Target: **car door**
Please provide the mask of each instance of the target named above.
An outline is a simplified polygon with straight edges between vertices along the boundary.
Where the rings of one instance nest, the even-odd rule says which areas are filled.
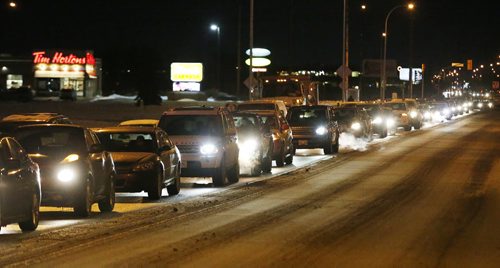
[[[87,152],[88,150],[87,156],[89,167],[94,180],[94,193],[101,194],[105,192],[105,179],[107,174],[105,172],[106,162],[106,158],[105,151],[101,150],[98,152],[91,152],[91,148],[96,146],[100,146],[100,143],[97,137],[87,129],[85,129],[85,141],[87,145]]]
[[[26,184],[29,183],[28,177],[29,171],[20,156],[22,155],[21,148],[13,139],[5,138],[1,140],[1,146],[0,153],[5,167],[2,171],[2,179],[1,183],[2,199],[2,219],[14,219],[22,217],[23,212],[27,212],[27,205],[31,199],[28,199],[26,191]]]
[[[175,148],[170,142],[166,133],[159,129],[156,133],[156,138],[158,146],[160,160],[163,164],[164,168],[164,173],[166,178],[170,178],[174,177],[174,173],[178,159],[176,160]]]
[[[228,114],[223,114],[222,118],[223,122],[224,130],[224,140],[226,140],[227,148],[227,153],[226,151],[228,158],[233,161],[231,162],[227,162],[231,164],[227,167],[229,168],[233,166],[239,162],[239,149],[237,145],[237,135],[236,128],[234,123],[234,119]]]

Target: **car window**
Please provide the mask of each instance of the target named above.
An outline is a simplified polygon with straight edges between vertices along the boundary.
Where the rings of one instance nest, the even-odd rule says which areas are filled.
[[[82,152],[87,150],[86,141],[85,143],[86,138],[84,132],[81,128],[57,127],[30,127],[19,129],[16,134],[16,138],[28,153],[39,153],[51,155],[52,154],[59,154],[65,152]]]
[[[153,133],[131,132],[99,132],[97,134],[105,150],[112,152],[152,152],[156,150],[156,139]]]
[[[24,160],[26,157],[25,153],[23,149],[15,140],[11,139],[9,140],[10,150],[10,154],[13,159]]]
[[[216,115],[169,115],[163,117],[161,121],[159,126],[170,136],[175,135],[189,135],[212,136],[219,136],[223,135],[223,128],[220,116]]]
[[[327,114],[325,109],[322,109],[305,107],[303,108],[298,108],[289,110],[288,115],[288,122],[293,125],[314,125],[320,123],[324,123],[327,119]]]

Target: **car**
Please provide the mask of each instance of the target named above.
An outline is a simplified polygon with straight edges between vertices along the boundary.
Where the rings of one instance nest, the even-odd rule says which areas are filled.
[[[0,122],[0,136],[6,136],[13,132],[16,127],[24,125],[39,124],[72,124],[71,120],[67,117],[61,114],[55,113],[21,113],[19,114],[12,114],[3,118]]]
[[[178,148],[182,156],[181,167],[181,172],[182,176],[195,177],[212,177],[212,181],[215,186],[222,186],[228,183],[234,183],[239,181],[239,149],[237,143],[237,134],[233,119],[230,113],[223,107],[192,106],[190,107],[179,107],[170,109],[164,112],[161,116],[158,126],[163,129]]]
[[[129,120],[121,122],[120,122],[118,126],[141,126],[154,127],[158,125],[159,120],[157,119],[136,119],[132,120]]]
[[[366,103],[362,104],[358,104],[358,107],[362,108],[369,114],[372,126],[373,132],[378,134],[379,138],[384,138],[390,133],[394,133],[395,131],[394,121],[394,117],[391,110],[385,107],[378,103]]]
[[[264,110],[260,111],[255,111],[261,117],[266,127],[270,129],[272,134],[273,142],[273,159],[278,167],[282,167],[286,164],[292,164],[295,151],[293,144],[293,136],[292,131],[285,117],[280,112],[272,111],[267,111]]]
[[[349,133],[353,135],[358,138],[363,138],[371,140],[373,131],[370,117],[364,109],[357,106],[352,106],[348,107],[335,107],[334,111],[336,119],[339,125],[339,129],[341,133]]]
[[[339,149],[339,129],[335,117],[334,111],[331,106],[321,105],[315,105],[311,106],[297,106],[291,107],[288,111],[287,120],[291,127],[293,135],[293,143],[294,149],[319,148],[323,149],[324,154],[330,154],[337,153]]]
[[[420,129],[422,125],[423,116],[418,110],[418,106],[415,101],[415,103],[403,100],[392,100],[392,101],[384,103],[384,107],[387,107],[391,109],[396,120],[396,127],[403,127],[405,131],[411,131],[412,127],[416,129]]]
[[[280,100],[256,100],[252,101],[249,101],[238,104],[237,109],[237,111],[249,111],[253,112],[258,111],[275,111],[286,117],[287,113],[287,108],[284,102]]]
[[[431,108],[432,118],[435,121],[443,121],[444,119],[449,120],[451,120],[453,115],[452,116],[451,110],[448,103],[444,101],[438,101],[430,103]]]
[[[5,137],[0,139],[0,228],[9,224],[17,223],[22,231],[32,231],[37,228],[39,221],[39,213],[41,196],[40,179],[40,172],[38,164],[33,161],[19,143],[13,137]]]
[[[113,160],[110,153],[104,150],[98,138],[94,132],[87,128],[75,125],[46,124],[30,125],[18,127],[15,131],[15,137],[30,155],[33,161],[37,162],[40,168],[41,175],[42,205],[60,207],[73,207],[74,212],[77,216],[86,217],[91,214],[92,204],[97,202],[100,212],[109,212],[114,209],[115,201],[115,193],[114,186],[116,174]]]
[[[236,112],[231,114],[234,120],[237,131],[239,151],[240,173],[247,168],[252,176],[259,176],[262,172],[267,173],[271,172],[273,156],[273,143],[272,134],[270,128],[266,127],[260,116],[254,113],[244,112]]]
[[[181,158],[180,153],[177,148],[170,140],[167,134],[161,129],[157,127],[124,126],[118,127],[109,127],[96,129],[95,132],[103,146],[103,149],[111,153],[115,166],[116,173],[115,184],[115,189],[120,192],[137,192],[146,191],[150,199],[157,200],[161,198],[163,188],[166,188],[169,195],[177,195],[180,190]]]

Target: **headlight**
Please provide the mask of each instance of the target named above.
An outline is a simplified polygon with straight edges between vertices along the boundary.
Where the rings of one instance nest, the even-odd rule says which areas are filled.
[[[449,115],[450,111],[448,108],[444,108],[446,109],[443,109],[443,114],[447,115],[448,113]]]
[[[258,148],[258,144],[257,140],[253,139],[250,139],[246,140],[244,142],[238,143],[239,147],[242,152],[252,152],[257,150]]]
[[[73,162],[79,160],[79,155],[77,154],[71,154],[66,157],[66,158],[61,161],[61,163],[68,163]]]
[[[401,116],[406,117],[409,115],[406,113],[402,113]]]
[[[451,111],[455,111],[456,109],[457,108],[453,107],[452,106]]]
[[[328,132],[326,128],[324,127],[318,127],[315,131],[316,134],[319,135],[324,135]]]
[[[488,107],[491,108],[493,107],[493,103],[489,102],[491,103],[488,103]]]
[[[480,108],[484,107],[483,106],[483,103],[478,103],[477,107],[478,106]]]
[[[431,117],[431,113],[430,112],[426,112],[425,111],[424,116],[426,119],[430,119]]]
[[[381,124],[383,120],[382,119],[379,115],[378,117],[374,117],[376,118],[371,122],[374,124]]]
[[[218,148],[213,144],[205,144],[200,147],[200,152],[203,154],[216,154],[218,152]]]
[[[468,106],[471,107],[473,106],[473,103],[472,102],[468,102]]]
[[[77,174],[76,173],[74,169],[70,168],[62,168],[57,174],[57,179],[62,182],[68,182],[73,181],[76,177]]]
[[[151,161],[147,161],[139,164],[133,169],[135,170],[144,171],[153,169],[155,165],[155,162]]]
[[[389,128],[395,125],[395,123],[394,119],[390,118],[389,117],[386,121],[387,128],[388,126]]]
[[[460,112],[462,110],[462,106],[458,106],[457,108]]]
[[[416,111],[411,111],[410,114],[411,119],[412,118],[416,118],[418,114],[417,113]]]
[[[357,130],[356,131],[361,129],[361,124],[357,122],[356,122],[352,124],[351,127],[353,130]]]

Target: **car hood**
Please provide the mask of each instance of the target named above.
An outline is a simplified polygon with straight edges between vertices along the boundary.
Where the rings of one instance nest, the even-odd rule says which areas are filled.
[[[207,143],[211,143],[218,144],[223,140],[219,137],[207,136],[169,136],[172,142],[176,145],[202,145]]]
[[[47,166],[51,166],[56,164],[63,163],[63,162],[67,157],[71,155],[72,154],[67,153],[63,153],[55,154],[48,155],[40,153],[37,153],[33,154],[29,154],[30,158],[35,162],[42,168]],[[75,154],[79,155],[79,160],[80,160],[84,157],[86,157],[86,155],[75,153]]]
[[[156,157],[156,154],[149,152],[111,152],[112,157],[114,162],[117,163],[129,163],[140,162],[145,160],[149,158],[153,158]]]

